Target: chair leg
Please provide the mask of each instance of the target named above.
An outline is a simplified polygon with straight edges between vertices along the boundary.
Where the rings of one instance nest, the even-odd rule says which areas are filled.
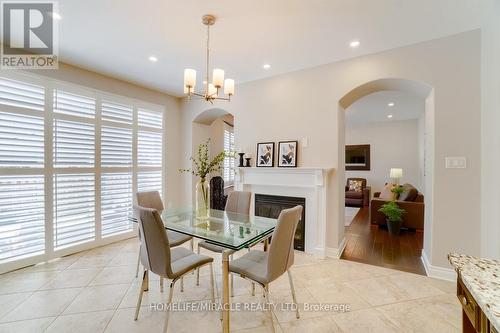
[[[214,274],[213,265],[211,262],[209,266],[210,270],[210,275],[211,293],[212,304],[214,307],[215,303],[215,299],[214,284]]]
[[[139,252],[137,261],[136,274],[135,276],[137,279],[139,270],[141,255],[141,249],[139,246]]]
[[[234,297],[234,278],[233,274],[229,274],[231,275],[230,285],[231,283],[231,297]],[[233,260],[233,255],[230,255],[230,260]]]
[[[180,280],[181,280],[181,286],[180,291],[183,292],[184,292],[184,280],[182,276]]]
[[[164,284],[163,277],[160,276],[160,292],[162,292],[163,294],[164,288]]]
[[[196,281],[196,285],[199,286],[200,275],[199,268],[197,268],[196,273],[197,274]],[[200,247],[198,243],[197,248],[197,254],[200,254]]]
[[[191,238],[190,243],[190,248],[191,252],[194,252],[194,238]],[[194,271],[192,271],[191,274],[194,274]]]
[[[149,272],[150,271],[146,270],[145,269],[146,275],[144,283],[144,289],[143,289],[146,293],[149,289]]]
[[[299,310],[297,302],[296,297],[294,286],[292,276],[290,269],[288,270],[287,270],[290,286],[291,289],[293,302],[296,307],[296,318],[299,319],[300,317]]]
[[[169,288],[169,296],[167,305],[165,321],[163,329],[163,333],[166,333],[168,328],[169,317],[170,313],[170,306],[172,302],[173,294],[174,287],[176,280],[172,280],[172,281]]]
[[[255,283],[252,282],[251,284],[252,286],[252,296],[255,296]]]
[[[269,290],[268,285],[265,285],[264,288],[263,287],[265,297],[268,304],[268,311],[270,315],[271,324],[272,332],[274,333],[275,331],[273,319],[273,314],[272,309],[270,303]]]
[[[143,277],[141,285],[138,299],[135,313],[134,320],[136,321],[138,318],[138,316],[143,295],[145,287],[145,282],[147,278],[147,271],[146,269],[143,273]]]

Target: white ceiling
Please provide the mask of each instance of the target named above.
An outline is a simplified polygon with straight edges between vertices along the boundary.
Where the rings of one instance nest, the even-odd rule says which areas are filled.
[[[158,0],[60,0],[60,59],[65,62],[176,95],[182,95],[183,68],[193,68],[197,70],[199,84],[204,71],[205,28],[201,23],[201,15],[209,13],[216,15],[218,19],[212,30],[213,65],[226,70],[226,77],[234,78],[237,84],[300,69],[385,50],[478,28],[480,23],[480,10],[478,2],[469,0],[260,0],[243,1],[227,0],[188,0],[182,1]],[[347,46],[352,39],[359,39],[361,45],[356,50]],[[151,54],[160,59],[155,64],[147,60]],[[265,63],[272,64],[271,69],[266,71],[261,67]]]
[[[416,119],[425,112],[425,100],[415,95],[404,92],[396,91],[383,91],[370,94],[354,102],[346,111],[346,123],[347,127],[359,124],[387,121],[395,121]],[[394,103],[394,106],[389,107],[388,103]],[[392,118],[388,118],[387,115],[392,115]]]

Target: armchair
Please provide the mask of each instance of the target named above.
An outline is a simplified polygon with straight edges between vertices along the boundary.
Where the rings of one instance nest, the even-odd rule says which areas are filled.
[[[360,207],[369,206],[370,199],[370,195],[371,187],[366,186],[367,181],[363,178],[348,178],[346,182],[345,191],[345,206],[350,207]],[[358,191],[349,189],[349,183],[351,180],[356,181],[361,181],[361,190]]]

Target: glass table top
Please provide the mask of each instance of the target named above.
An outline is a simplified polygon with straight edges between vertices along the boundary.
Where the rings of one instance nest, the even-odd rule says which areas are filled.
[[[277,223],[276,219],[234,213],[217,210],[210,210],[210,217],[205,220],[196,219],[194,209],[185,207],[187,208],[174,208],[165,210],[160,214],[166,228],[175,231],[208,241],[208,242],[233,250],[239,250],[254,244],[265,238],[273,232]]]

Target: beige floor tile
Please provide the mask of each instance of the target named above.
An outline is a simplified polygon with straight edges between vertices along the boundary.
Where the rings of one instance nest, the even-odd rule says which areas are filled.
[[[330,317],[343,332],[354,333],[396,333],[401,333],[403,330],[382,314],[372,309],[365,309],[361,310],[334,315]]]
[[[385,277],[379,277],[370,279],[358,280],[344,283],[351,288],[363,299],[373,306],[387,304],[404,301],[412,299],[406,292],[391,281],[390,281]]]
[[[457,328],[461,329],[462,325],[462,308],[455,294],[445,294],[443,295],[435,296],[423,299],[419,299],[415,301],[417,304],[421,305],[426,309],[430,311],[434,314],[444,319],[451,324]]]
[[[382,314],[403,331],[408,332],[422,333],[433,332],[440,332],[444,333],[449,332],[457,332],[460,330],[447,321],[443,315],[435,312],[430,308],[428,306],[419,304],[418,301],[410,301],[406,302],[391,304],[379,307],[375,309]]]
[[[409,273],[400,273],[382,277],[387,281],[400,288],[407,295],[408,299],[414,299],[427,297],[441,295],[445,292],[433,286],[433,279],[423,276],[415,274]]]
[[[347,311],[352,311],[370,307],[370,304],[364,300],[350,287],[345,283],[330,283],[322,285],[312,286],[305,287],[319,303],[330,304],[342,304],[348,307]]]
[[[138,257],[138,253],[134,252],[122,252],[117,255],[109,262],[108,266],[129,266],[136,265],[137,263]]]
[[[92,312],[76,314],[64,315],[57,317],[47,329],[45,332],[50,333],[65,333],[69,332],[74,333],[97,333],[104,332],[104,330],[114,314],[113,310],[109,311],[104,311]]]
[[[103,267],[107,266],[108,263],[112,260],[111,256],[104,255],[98,256],[100,255],[92,255],[86,254],[78,259],[78,260],[68,267],[67,269],[89,269]]]
[[[270,328],[271,319],[268,311],[243,311],[235,311],[231,312],[231,328],[235,330],[247,329],[259,327],[264,326],[269,326]],[[237,303],[258,304],[263,302],[262,294],[258,294],[258,296],[236,296],[231,299],[231,303]],[[274,324],[278,325],[277,319],[273,317]]]
[[[28,292],[24,293],[19,293],[0,295],[0,319],[9,312],[27,299],[32,293],[33,292]]]
[[[16,272],[37,272],[46,271],[63,270],[67,268],[75,262],[82,256],[86,253],[82,252],[78,253],[72,255],[59,258],[46,262],[27,267],[19,270]]]
[[[69,288],[65,289],[59,289],[40,291],[34,293],[23,302],[1,319],[0,321],[5,322],[29,319],[53,316],[61,314],[77,295],[81,292],[82,288]]]
[[[47,317],[43,318],[33,319],[20,321],[5,323],[0,323],[0,332],[5,333],[37,333],[42,332],[53,322],[56,317]]]
[[[62,271],[58,273],[56,277],[41,287],[40,290],[57,289],[64,288],[79,287],[83,287],[88,285],[101,270],[101,268],[97,268],[93,269],[75,269]]]
[[[64,314],[69,314],[86,312],[117,309],[130,285],[128,284],[118,284],[116,285],[88,286],[77,296],[64,312]]]
[[[37,272],[11,273],[5,274],[0,276],[0,294],[14,293],[21,292],[34,291],[38,289],[45,284],[57,276],[60,271],[43,271],[41,272]]]
[[[273,329],[269,325],[267,326],[263,326],[245,329],[239,330],[231,330],[232,332],[237,333],[273,333]],[[275,323],[274,329],[274,333],[283,333],[284,331],[282,330],[280,325]]]
[[[102,269],[90,283],[90,285],[98,285],[132,283],[135,279],[136,266],[118,266],[116,267],[106,267]]]
[[[342,333],[342,332],[335,322],[329,317],[323,317],[319,318],[302,319],[294,321],[281,324],[281,328],[283,333],[301,333],[305,332],[326,333]]]

